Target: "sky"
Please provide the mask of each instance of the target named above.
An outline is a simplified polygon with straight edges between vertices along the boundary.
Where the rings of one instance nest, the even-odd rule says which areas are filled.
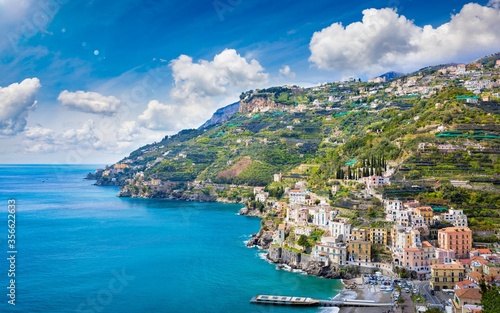
[[[287,84],[308,86],[355,77],[365,80],[390,71],[409,73],[426,66],[454,62],[467,62],[500,50],[500,0],[470,2],[466,1],[393,0],[349,1],[327,0],[304,1],[250,0],[121,0],[0,0],[0,163],[113,164],[137,148],[187,128],[197,128],[218,109],[236,101],[244,90]]]

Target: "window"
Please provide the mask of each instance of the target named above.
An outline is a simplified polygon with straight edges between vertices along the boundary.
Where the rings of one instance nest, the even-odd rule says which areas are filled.
[[[439,282],[439,278],[435,278],[435,282]]]

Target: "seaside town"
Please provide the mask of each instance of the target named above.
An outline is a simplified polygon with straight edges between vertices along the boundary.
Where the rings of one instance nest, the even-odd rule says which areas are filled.
[[[372,176],[360,180],[366,187],[367,194],[383,203],[385,216],[368,225],[353,225],[351,218],[343,217],[345,210],[332,207],[305,188],[305,182],[298,182],[294,189],[285,190],[286,201],[270,201],[273,215],[282,220],[276,230],[265,231],[259,235],[272,239],[269,246],[268,259],[286,266],[289,270],[300,269],[308,271],[312,263],[318,262],[320,267],[334,268],[340,273],[347,271],[364,277],[347,286],[351,289],[360,289],[361,298],[366,299],[363,288],[370,293],[370,285],[378,285],[379,297],[374,298],[380,302],[384,297],[395,301],[398,306],[411,308],[402,312],[424,312],[429,308],[436,308],[442,311],[461,312],[480,312],[481,293],[480,284],[497,284],[500,280],[500,259],[498,254],[480,244],[474,244],[471,230],[468,226],[467,217],[460,209],[428,206],[415,200],[406,201],[393,199],[381,199],[375,188],[389,183],[388,177]],[[259,186],[254,189],[256,202],[268,201],[268,194]],[[339,190],[340,185],[333,185],[332,194]],[[307,240],[311,236],[317,240],[314,244]],[[356,282],[369,286],[356,286]]]
[[[340,296],[391,304],[390,310],[405,312],[430,312],[481,313],[483,293],[500,282],[499,221],[497,210],[500,138],[498,123],[500,80],[500,56],[495,54],[468,64],[453,64],[426,68],[409,75],[390,73],[362,82],[353,78],[343,82],[329,83],[310,88],[287,86],[243,92],[239,103],[220,110],[204,125],[196,130],[188,130],[137,150],[119,162],[87,176],[101,185],[121,185],[119,196],[245,203],[239,214],[262,217],[261,229],[248,241],[248,246],[264,249],[268,260],[277,264],[277,268],[329,278],[343,278],[347,288]],[[357,308],[357,312],[379,310],[383,313],[385,308]]]

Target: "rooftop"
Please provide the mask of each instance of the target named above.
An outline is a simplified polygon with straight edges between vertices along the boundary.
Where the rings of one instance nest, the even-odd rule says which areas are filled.
[[[407,252],[419,252],[422,251],[418,248],[405,248],[404,251]]]
[[[471,232],[471,230],[467,227],[449,227],[441,229],[437,232],[455,233],[456,232]]]
[[[467,289],[463,289],[455,290],[455,295],[459,298],[464,299],[468,299],[481,300],[482,297],[479,289],[473,288],[465,288]]]
[[[434,246],[427,241],[423,241],[422,243],[422,247],[425,248],[430,248]]]
[[[421,207],[415,208],[422,212],[433,212],[433,211],[432,207],[428,206],[423,206]]]
[[[460,264],[452,263],[454,264],[435,264],[431,265],[431,268],[434,269],[460,269],[464,270],[464,267]]]

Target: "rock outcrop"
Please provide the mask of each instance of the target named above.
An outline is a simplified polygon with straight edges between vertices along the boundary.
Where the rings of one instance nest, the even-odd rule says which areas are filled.
[[[279,110],[284,110],[290,108],[287,105],[279,104],[265,96],[254,96],[247,100],[241,100],[239,107],[239,112],[244,114],[251,113],[266,112],[272,110],[281,109]]]
[[[240,103],[236,102],[225,107],[219,109],[213,114],[211,118],[202,125],[199,129],[203,129],[214,125],[219,124],[230,119],[231,118],[239,111],[239,107]]]
[[[315,260],[311,260],[311,256],[308,254],[302,253],[272,245],[269,248],[267,258],[271,261],[278,264],[284,264],[295,270],[301,270],[310,275],[333,279],[352,279],[352,275],[331,266],[326,266],[321,262]]]

